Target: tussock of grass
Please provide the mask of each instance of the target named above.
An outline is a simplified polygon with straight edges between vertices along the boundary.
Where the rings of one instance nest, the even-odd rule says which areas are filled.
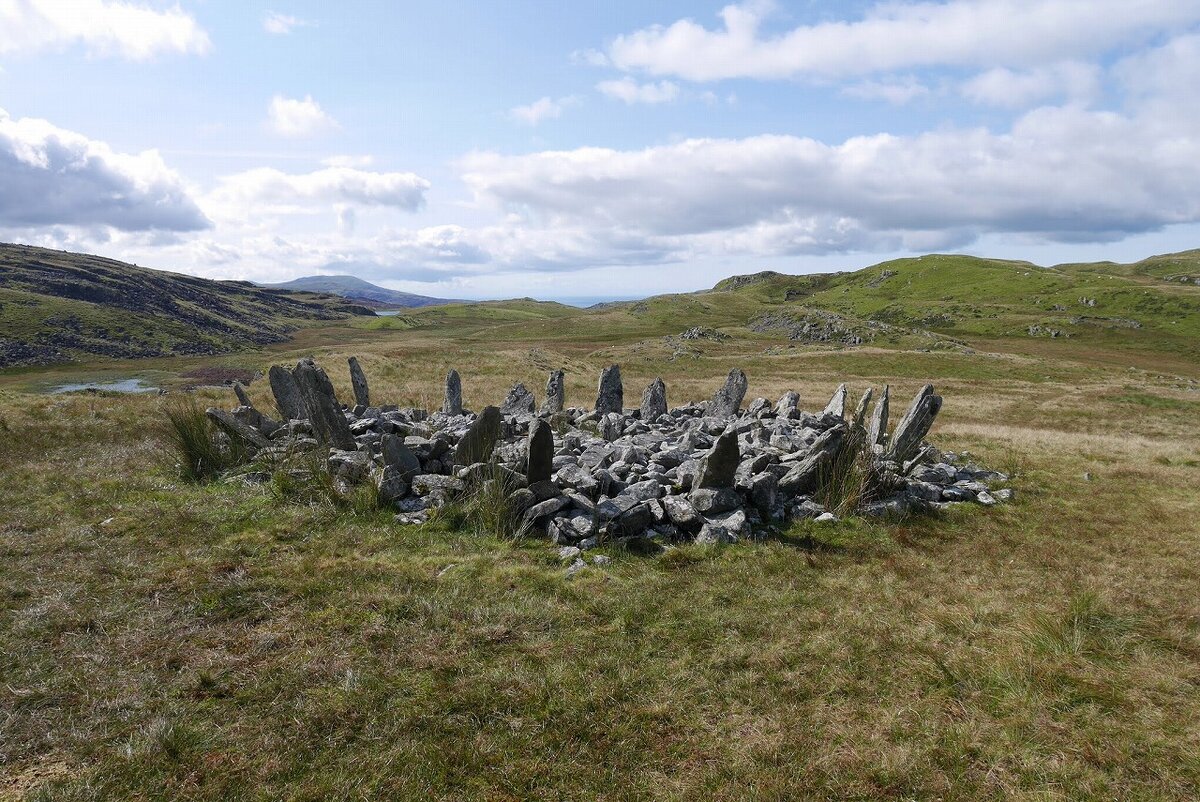
[[[203,409],[192,396],[187,396],[173,401],[166,406],[164,432],[172,448],[178,469],[183,477],[192,481],[207,481],[215,478],[228,469],[245,462],[247,455],[242,445],[223,435],[208,418]]]
[[[512,500],[511,495],[518,487],[494,465],[491,470],[469,488],[467,493],[435,511],[432,516],[433,522],[455,531],[469,531],[476,535],[492,537],[510,541],[522,539],[530,532],[531,526]]]

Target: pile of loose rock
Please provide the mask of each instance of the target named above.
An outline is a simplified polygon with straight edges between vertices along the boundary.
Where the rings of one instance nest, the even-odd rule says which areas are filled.
[[[241,385],[234,385],[240,405],[231,412],[211,408],[207,412],[229,438],[238,440],[263,463],[285,464],[297,454],[318,455],[341,485],[373,483],[381,502],[395,507],[402,523],[422,522],[430,512],[487,483],[501,483],[510,504],[530,530],[543,532],[559,545],[585,549],[610,540],[728,542],[766,532],[793,519],[831,520],[834,516],[820,501],[829,502],[836,484],[839,508],[866,515],[900,514],[968,502],[990,505],[1012,497],[1011,489],[990,490],[988,482],[1007,481],[1007,476],[972,465],[965,456],[939,452],[924,441],[943,403],[930,384],[923,387],[889,433],[890,394],[886,385],[877,398],[869,388],[850,412],[844,383],[820,413],[801,412],[799,394],[790,391],[775,403],[758,397],[742,408],[748,384],[745,374],[736,368],[709,401],[669,408],[665,383],[658,378],[644,389],[639,407],[627,408],[619,366],[604,369],[592,408],[565,407],[563,370],[551,372],[541,406],[523,384],[514,386],[500,407],[488,406],[476,414],[463,409],[462,379],[453,369],[446,378],[443,408],[437,411],[372,404],[367,379],[356,358],[348,360],[355,405],[340,405],[326,372],[309,358],[292,368],[272,367],[268,378],[282,422],[255,409]]]

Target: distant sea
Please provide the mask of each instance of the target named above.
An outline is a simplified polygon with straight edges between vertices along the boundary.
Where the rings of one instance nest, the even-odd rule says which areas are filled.
[[[563,304],[581,308],[585,308],[600,303],[641,300],[643,296],[582,296],[578,297],[571,297],[549,298],[543,300],[555,301]]]

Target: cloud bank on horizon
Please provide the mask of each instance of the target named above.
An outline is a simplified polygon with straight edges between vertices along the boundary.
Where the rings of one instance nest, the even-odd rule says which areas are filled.
[[[348,269],[390,287],[463,297],[525,294],[562,297],[694,289],[732,272],[854,267],[894,255],[952,249],[1038,259],[1175,250],[1200,244],[1200,8],[1193,0],[955,0],[869,4],[745,2],[652,20],[641,3],[617,3],[610,14],[541,8],[539,20],[484,7],[476,20],[453,20],[434,8],[402,15],[373,5],[333,19],[317,1],[283,3],[269,11],[109,0],[9,0],[0,11],[0,239],[89,251],[198,275],[275,280]]]

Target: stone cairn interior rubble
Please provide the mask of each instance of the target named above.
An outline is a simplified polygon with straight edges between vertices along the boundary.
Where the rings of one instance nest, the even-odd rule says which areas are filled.
[[[764,535],[796,519],[835,520],[835,514],[896,515],[966,503],[989,505],[1012,498],[1012,490],[989,487],[1009,477],[974,465],[966,455],[940,451],[925,440],[943,404],[932,385],[924,385],[889,432],[890,390],[866,390],[849,412],[849,388],[842,383],[819,414],[801,411],[799,394],[790,391],[774,403],[760,397],[743,406],[749,380],[735,367],[709,401],[669,408],[665,383],[658,377],[642,392],[639,407],[627,408],[619,365],[602,371],[592,407],[566,407],[563,370],[550,373],[541,406],[526,386],[515,384],[500,406],[488,406],[476,413],[463,409],[462,379],[454,369],[447,374],[443,406],[437,411],[372,404],[367,378],[356,358],[348,360],[355,405],[341,405],[325,370],[307,358],[291,369],[274,365],[267,375],[281,421],[256,409],[240,384],[234,388],[239,404],[231,413],[214,407],[206,411],[225,436],[238,442],[262,464],[284,465],[297,454],[316,455],[343,487],[372,483],[382,504],[395,507],[400,523],[421,523],[433,511],[490,483],[497,483],[525,531],[545,533],[569,557],[602,543],[622,540],[639,546],[676,542],[726,543]]]

